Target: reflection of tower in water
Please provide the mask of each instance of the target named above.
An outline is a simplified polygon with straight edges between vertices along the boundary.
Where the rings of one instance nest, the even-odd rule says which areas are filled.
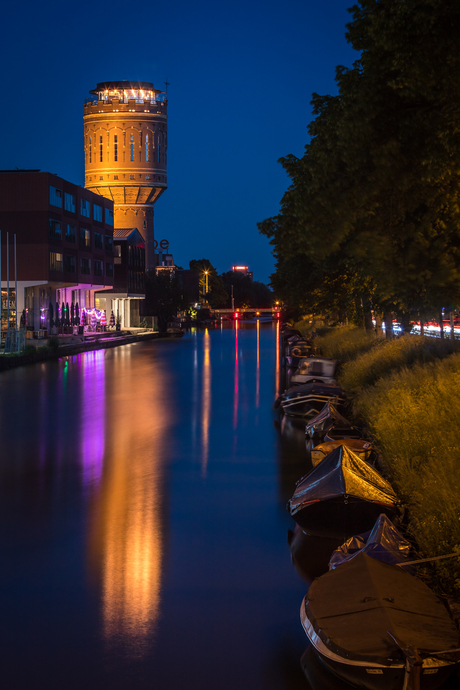
[[[164,374],[159,368],[152,372],[151,363],[147,363],[145,372],[131,366],[129,352],[117,351],[116,356],[119,361],[114,368],[113,389],[107,399],[107,415],[111,422],[111,438],[107,440],[105,465],[99,494],[95,500],[90,541],[91,564],[102,583],[102,610],[104,634],[109,641],[117,638],[135,646],[137,655],[143,653],[143,646],[152,632],[159,612],[163,543],[163,522],[161,510],[164,500],[164,491],[162,483],[164,459],[163,440],[167,434],[170,419],[166,406],[159,399],[164,383],[161,379]],[[155,375],[155,385],[139,388],[139,380],[144,382]]]

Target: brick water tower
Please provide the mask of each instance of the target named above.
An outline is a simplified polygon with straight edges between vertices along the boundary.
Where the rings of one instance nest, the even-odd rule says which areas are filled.
[[[146,245],[146,270],[153,270],[155,265],[154,256],[154,204],[167,187],[167,101],[164,93],[158,90],[149,82],[123,81],[101,82],[89,93],[93,96],[84,103],[85,188],[114,201],[114,228],[137,228],[144,238]]]

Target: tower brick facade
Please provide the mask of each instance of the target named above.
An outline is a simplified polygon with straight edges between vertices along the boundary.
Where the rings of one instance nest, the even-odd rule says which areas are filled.
[[[145,240],[146,248],[146,270],[153,270],[155,265],[154,256],[154,204],[167,187],[167,100],[150,82],[115,81],[99,83],[90,93],[93,97],[84,104],[85,187],[114,201],[114,228],[137,228]]]

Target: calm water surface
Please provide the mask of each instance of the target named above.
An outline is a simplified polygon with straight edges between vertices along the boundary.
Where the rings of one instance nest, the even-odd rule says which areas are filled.
[[[292,566],[286,536],[293,523],[284,507],[296,481],[305,470],[301,432],[289,428],[282,435],[274,423],[272,406],[277,390],[278,325],[253,323],[188,334],[183,339],[132,344],[14,370],[0,374],[0,478],[2,686],[9,689],[136,688],[222,690],[294,690],[310,687],[299,663],[307,644],[299,622],[299,608],[306,587]]]

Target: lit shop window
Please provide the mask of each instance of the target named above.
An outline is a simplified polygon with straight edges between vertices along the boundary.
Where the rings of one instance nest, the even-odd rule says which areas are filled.
[[[55,186],[50,186],[50,204],[57,207],[62,208],[62,190],[54,187]]]
[[[50,255],[50,270],[53,271],[62,271],[63,269],[63,255],[60,253],[51,252]]]
[[[81,207],[80,211],[82,216],[90,218],[90,204],[89,200],[81,199]]]
[[[62,235],[61,234],[61,222],[53,219],[49,219],[49,237],[53,239],[61,239]]]
[[[65,210],[75,213],[76,211],[76,198],[74,194],[69,193],[65,193],[64,198],[64,206]]]
[[[102,210],[102,206],[99,205],[94,203],[93,206],[93,217],[95,221],[97,221],[102,222],[103,216]]]

